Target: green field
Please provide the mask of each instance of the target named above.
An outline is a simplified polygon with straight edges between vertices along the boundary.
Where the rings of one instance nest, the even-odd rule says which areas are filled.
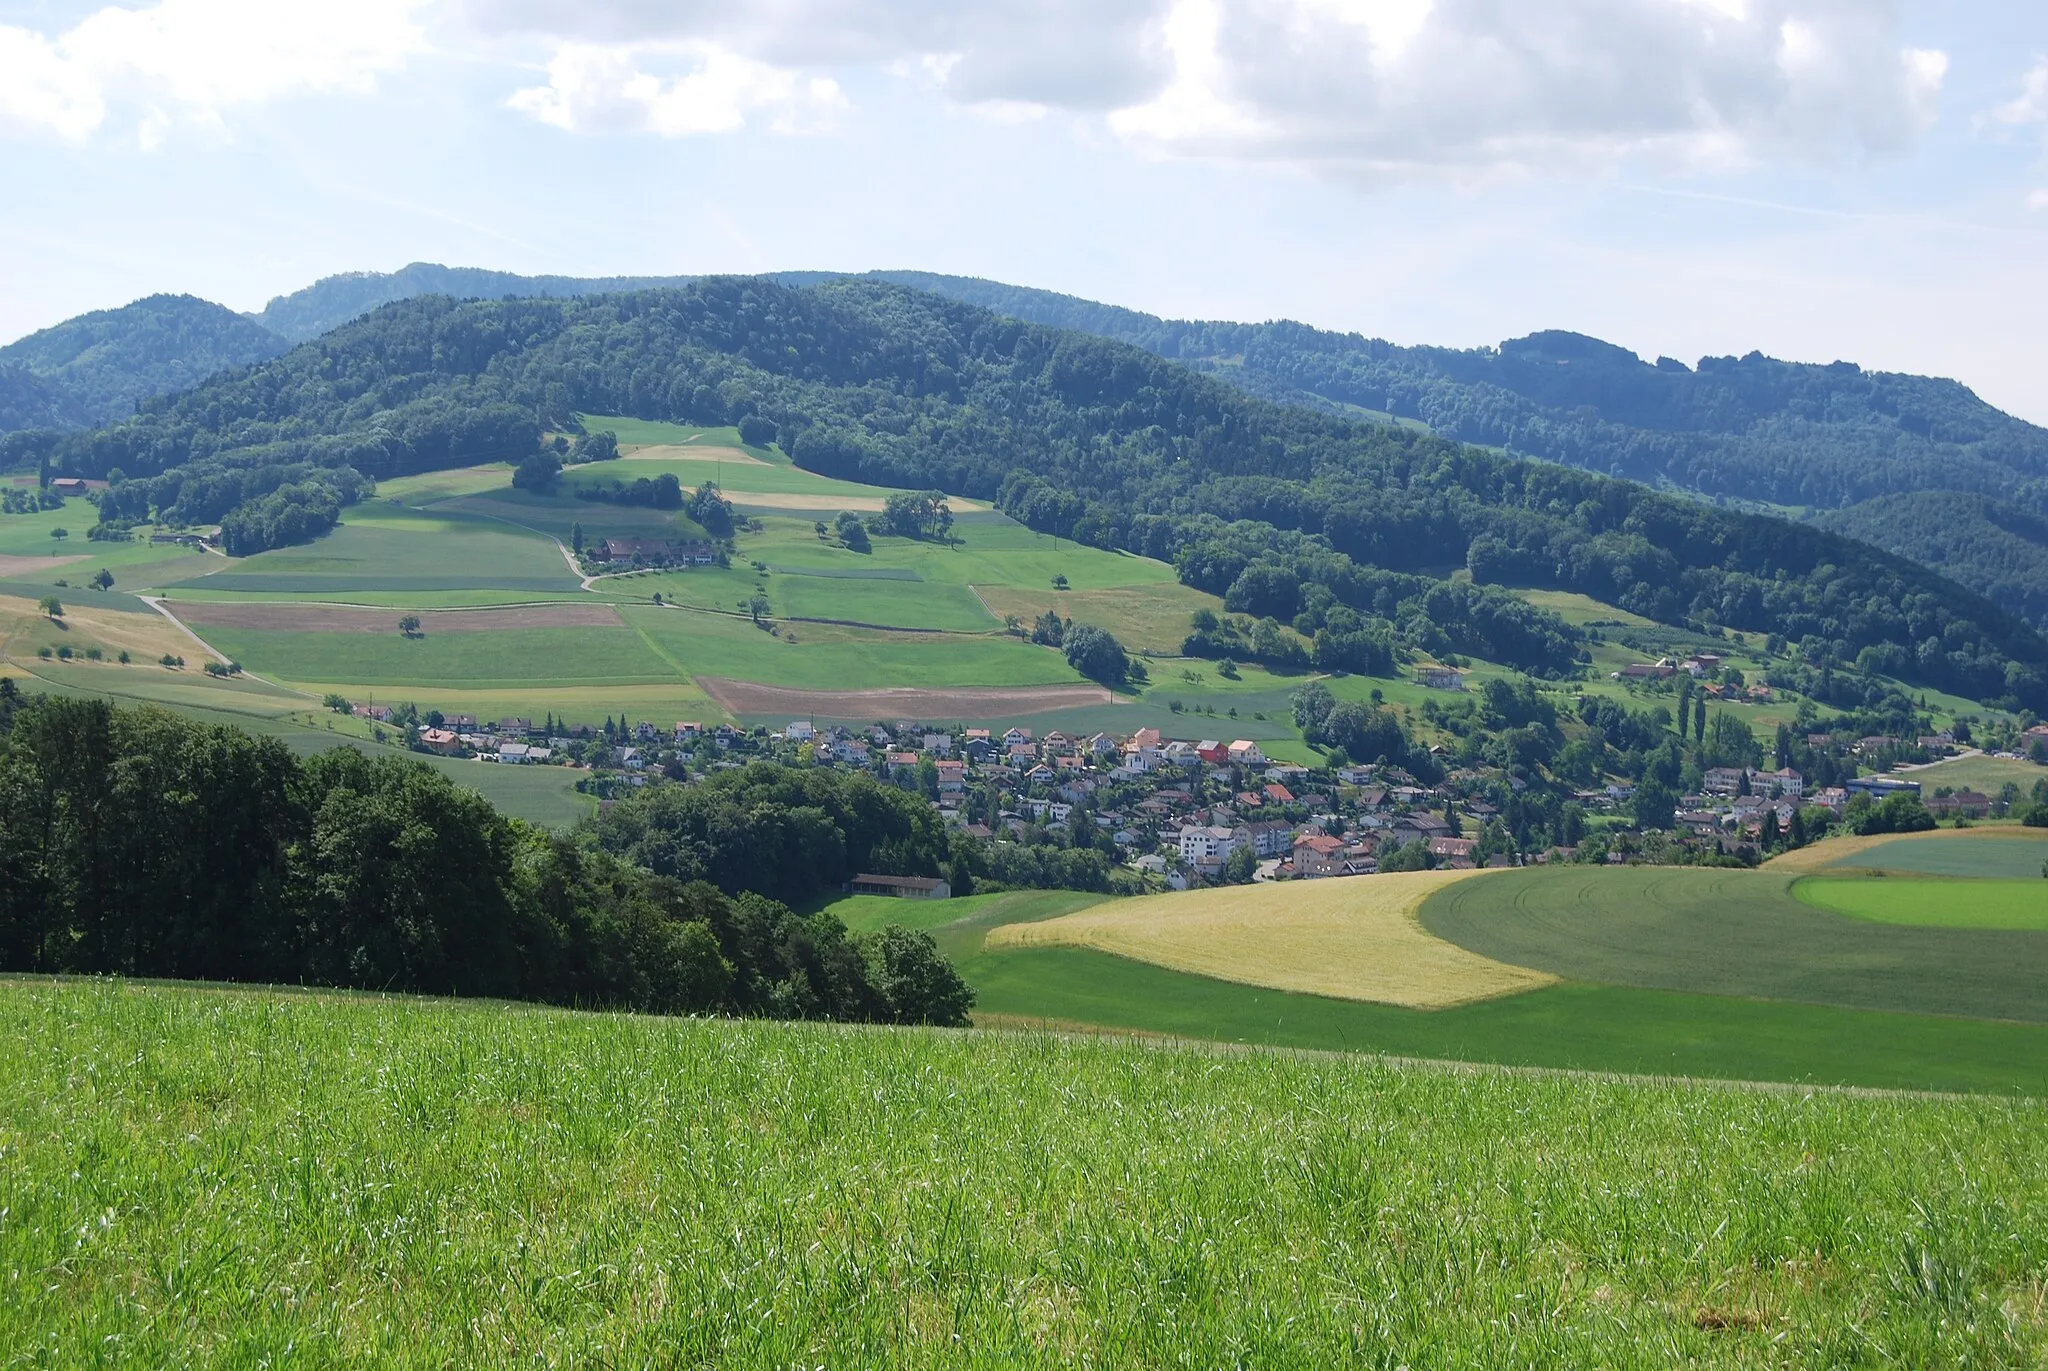
[[[1808,877],[1793,886],[1795,897],[1816,908],[1872,922],[1942,928],[2031,930],[2048,933],[2048,883],[2037,874],[2034,880],[1956,880],[1880,878]]]
[[[1856,1008],[2048,1023],[2048,935],[2016,930],[1895,926],[1835,917],[1803,903],[1791,893],[1794,878],[1773,872],[1653,867],[1584,868],[1558,866],[1458,884],[1436,894],[1421,908],[1421,923],[1431,933],[1486,956],[1583,982]]]
[[[541,535],[478,516],[433,514],[381,501],[349,509],[337,529],[313,542],[240,559],[208,579],[208,590],[290,591],[310,595],[360,591],[430,591],[486,589],[574,593],[580,585],[553,542]]]
[[[2038,1365],[2048,1349],[2039,1281],[2048,1264],[2048,1190],[2038,1104],[1632,1083],[989,1034],[682,1021],[374,997],[75,983],[0,986],[1,1362],[24,1365],[1271,1367]]]
[[[1444,1010],[1424,1011],[1269,990],[1174,971],[1098,951],[1068,948],[987,949],[983,938],[993,926],[1058,917],[1102,898],[1049,892],[1019,892],[930,903],[846,897],[828,907],[853,927],[911,921],[932,931],[941,948],[978,992],[977,1022],[1052,1026],[1263,1046],[1637,1074],[1980,1092],[2048,1094],[2048,1025],[1926,1013],[1909,1013],[1627,986],[1572,983]]]
[[[1996,798],[2004,784],[2015,783],[2023,795],[2031,791],[2034,785],[2048,777],[2048,768],[2028,761],[1982,755],[1973,757],[1958,758],[1911,770],[1901,774],[1923,787],[1923,794],[1932,796],[1938,788],[1971,789]]]
[[[686,665],[690,673],[803,689],[850,690],[909,684],[927,687],[1028,685],[1082,682],[1058,652],[1006,638],[884,633],[807,624],[787,625],[779,638],[745,620],[663,608],[625,606],[620,612],[657,649]]]
[[[1979,830],[1975,831],[1930,833],[1881,843],[1829,862],[1829,868],[1871,869],[1926,875],[1996,879],[2039,877],[2048,858],[2048,831],[2032,837],[2032,830]]]
[[[642,685],[673,680],[678,673],[628,627],[501,629],[487,632],[433,633],[410,639],[397,634],[277,631],[209,625],[201,630],[207,641],[256,671],[299,684],[401,687],[422,690],[502,689],[543,684],[580,685]]]

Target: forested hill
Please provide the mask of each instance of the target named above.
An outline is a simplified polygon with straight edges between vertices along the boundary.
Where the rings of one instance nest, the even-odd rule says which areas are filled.
[[[87,313],[0,348],[0,431],[91,426],[128,417],[142,399],[189,388],[220,372],[279,356],[290,344],[257,323],[222,306],[188,295],[155,295],[120,308]]]
[[[308,341],[386,304],[433,293],[461,299],[501,299],[519,297],[567,297],[657,288],[674,288],[692,284],[696,277],[636,277],[580,278],[553,276],[526,276],[482,269],[449,267],[430,263],[413,263],[395,272],[351,272],[328,277],[289,295],[273,298],[252,320],[293,342]]]
[[[1271,399],[1385,413],[1421,422],[1444,436],[1723,499],[1853,514],[1824,522],[1945,572],[2040,626],[2048,626],[2048,544],[1986,516],[1987,501],[2048,517],[2048,431],[1996,410],[1956,381],[1864,370],[1850,363],[1795,364],[1760,355],[1646,363],[1628,351],[1583,335],[1551,331],[1480,350],[1409,347],[1284,321],[1255,324],[1170,320],[1077,298],[984,280],[892,271],[887,278],[1028,320],[1130,342]],[[1969,500],[1896,498],[1935,492],[1968,494]]]
[[[1264,398],[1354,414],[1362,410],[1420,422],[1444,436],[1742,504],[1770,504],[1813,513],[1852,511],[1821,522],[1932,566],[2041,627],[2048,627],[2048,545],[1983,514],[2002,505],[2048,518],[2048,432],[2000,412],[1954,381],[1863,370],[1849,363],[1795,365],[1760,355],[1646,363],[1627,351],[1582,335],[1551,331],[1481,349],[1408,347],[1289,322],[1176,321],[1047,291],[913,270],[869,274],[1032,322],[1132,343]],[[534,277],[416,263],[397,272],[342,275],[273,301],[258,319],[291,339],[308,339],[387,302],[428,293],[465,297],[574,296],[659,286],[684,287],[697,278]],[[788,272],[769,279],[799,287],[831,278],[829,273]],[[1899,498],[1954,492],[1978,499]]]
[[[842,278],[797,291],[758,279],[716,278],[684,288],[608,296],[459,303],[439,296],[396,303],[271,362],[150,404],[135,420],[87,434],[25,436],[12,455],[80,475],[126,474],[102,506],[103,517],[218,518],[231,511],[232,540],[248,549],[318,531],[368,478],[532,453],[542,431],[582,411],[717,424],[762,415],[800,465],[832,476],[988,498],[1035,527],[1175,561],[1187,582],[1226,594],[1233,608],[1316,625],[1337,606],[1366,617],[1426,612],[1435,622],[1511,619],[1506,598],[1416,577],[1468,567],[1477,581],[1572,588],[1669,622],[1686,618],[1785,635],[1816,661],[1854,661],[1979,698],[2048,707],[2048,647],[2030,628],[1941,577],[1820,529],[1719,509],[1562,466],[1517,460],[1429,435],[1257,399],[1135,347],[1042,327],[885,282]],[[1524,659],[1555,661],[1538,642]],[[1539,640],[1553,627],[1517,621]]]

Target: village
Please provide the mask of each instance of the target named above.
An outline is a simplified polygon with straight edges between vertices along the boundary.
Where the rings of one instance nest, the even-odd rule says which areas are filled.
[[[1270,757],[1254,739],[1173,739],[1150,727],[1126,735],[932,725],[906,720],[860,727],[793,720],[779,728],[679,721],[665,728],[646,722],[574,726],[514,717],[481,724],[469,715],[413,717],[405,707],[355,706],[353,711],[407,732],[416,749],[503,765],[569,764],[591,772],[577,785],[605,805],[646,785],[683,784],[755,761],[859,770],[928,799],[946,824],[981,842],[1090,848],[1105,853],[1146,888],[1368,875],[1388,870],[1455,869],[1580,861],[1756,861],[1786,834],[1825,831],[1860,797],[1914,796],[1939,818],[1979,819],[2001,812],[2013,799],[1944,787],[1927,795],[1909,773],[1857,775],[1857,759],[1948,755],[1958,748],[1949,734],[1909,739],[1809,734],[1807,745],[1841,761],[1842,784],[1813,787],[1793,768],[1708,768],[1696,792],[1678,796],[1668,831],[1638,832],[1634,786],[1623,780],[1569,793],[1549,842],[1518,841],[1529,781],[1500,767],[1456,768],[1431,785],[1399,767],[1383,763],[1313,767]]]

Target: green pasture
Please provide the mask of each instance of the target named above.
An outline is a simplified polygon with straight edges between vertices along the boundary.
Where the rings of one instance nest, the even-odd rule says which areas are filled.
[[[1990,878],[2039,878],[2043,863],[2048,861],[2048,833],[2018,829],[1941,832],[1884,842],[1828,863],[1831,868],[1856,868],[1939,876]],[[2048,882],[2044,882],[2043,898],[2048,900]]]
[[[1792,887],[1796,898],[1819,909],[1877,923],[1965,929],[2012,929],[2048,932],[2048,882],[2037,868],[2033,880],[1974,880],[1853,877],[1808,877]]]
[[[0,988],[0,1137],[6,1137],[0,1359],[26,1365],[221,1365],[891,1367],[1256,1366],[2027,1366],[2048,1355],[2048,1326],[2035,1293],[2048,1260],[2039,1107],[2028,1101],[1900,1098],[1402,1068],[1372,1061],[1190,1051],[1060,1037],[672,1020],[366,996],[114,983],[18,981]]]
[[[61,509],[25,514],[0,514],[0,557],[59,557],[79,559],[49,569],[9,573],[10,578],[47,589],[60,579],[80,586],[102,566],[115,574],[117,587],[130,590],[165,585],[204,574],[227,564],[221,558],[197,549],[149,544],[149,527],[139,529],[139,538],[116,542],[92,541],[85,535],[99,520],[98,508],[85,498],[66,498]],[[50,536],[59,527],[68,533],[62,540]]]
[[[1530,604],[1556,613],[1568,623],[1580,627],[1592,624],[1644,627],[1652,625],[1654,621],[1616,606],[1577,592],[1536,589],[1515,589],[1512,594]]]
[[[584,599],[583,593],[574,589],[548,592],[483,589],[433,590],[427,589],[391,590],[333,589],[321,591],[261,591],[216,588],[201,582],[177,587],[165,597],[174,607],[181,602],[285,603],[342,604],[401,609],[428,609],[502,606]]]
[[[543,535],[474,516],[428,513],[384,501],[351,508],[334,531],[307,544],[273,550],[240,560],[208,579],[208,589],[301,592],[512,590],[532,592],[575,592],[580,583],[553,542]]]
[[[666,458],[628,459],[564,467],[561,481],[568,490],[620,481],[628,484],[665,473],[674,474],[684,486],[693,489],[707,481],[715,482],[732,502],[745,507],[747,494],[774,494],[816,497],[824,502],[836,497],[870,500],[885,497],[890,490],[828,478],[793,466],[763,461],[726,461],[715,458]]]
[[[572,545],[575,531],[580,526],[586,546],[609,537],[698,541],[709,537],[705,531],[680,513],[551,495],[540,495],[507,487],[450,499],[430,506],[431,513],[447,515],[459,514],[494,520],[545,533],[565,545]]]
[[[1005,686],[1080,683],[1081,679],[1058,652],[1007,638],[897,633],[808,624],[784,624],[776,637],[743,619],[649,606],[621,605],[621,613],[654,649],[684,666],[691,673],[800,689],[857,690],[906,685],[926,687]]]
[[[428,632],[410,640],[394,630],[387,634],[278,631],[208,625],[204,631],[207,641],[255,672],[322,689],[332,686],[402,687],[417,690],[560,685],[655,684],[674,677],[675,669],[650,648],[640,635],[624,627],[529,628],[457,633]]]
[[[587,433],[612,432],[622,448],[671,445],[692,442],[721,446],[744,447],[734,426],[704,427],[618,416],[580,414],[575,417]],[[780,455],[775,448],[745,448],[750,454],[775,461]]]
[[[1793,878],[1773,872],[1690,868],[1569,866],[1526,870],[1450,886],[1430,897],[1420,912],[1421,925],[1434,935],[1492,958],[1582,982],[1832,1006],[2048,1024],[2048,934],[2017,930],[1896,926],[1834,917],[1800,901],[1792,892]]]
[[[585,773],[561,767],[507,766],[415,753],[376,740],[397,735],[368,721],[315,708],[303,697],[242,681],[225,683],[187,673],[109,677],[106,673],[54,670],[33,677],[29,689],[69,696],[107,698],[118,704],[156,704],[209,724],[230,726],[255,735],[277,738],[302,756],[339,746],[352,746],[372,756],[401,754],[445,772],[455,781],[480,792],[504,813],[548,827],[564,828],[594,812],[593,802],[573,789],[577,778]]]
[[[376,493],[378,500],[416,506],[422,506],[445,500],[499,490],[509,490],[514,467],[510,462],[494,462],[470,467],[441,470],[388,479],[378,483]]]
[[[1070,891],[1026,891],[963,896],[943,901],[910,900],[881,896],[857,895],[838,897],[821,906],[854,932],[869,932],[893,924],[913,929],[930,930],[972,919],[977,930],[1009,923],[1034,922],[1067,914],[1100,902],[1104,896]]]
[[[1570,984],[1448,1010],[1421,1011],[1267,990],[1180,973],[1091,950],[1057,948],[992,951],[962,960],[961,971],[978,990],[977,1016],[988,1019],[1252,1045],[1620,1073],[1977,1092],[2048,1093],[2048,1029],[2038,1024],[1898,1013],[1618,986]]]
[[[1937,789],[1945,786],[1958,790],[1971,789],[1995,798],[2006,783],[2017,784],[2023,796],[2028,794],[2036,783],[2048,778],[2048,768],[2025,760],[1980,755],[1974,757],[1958,758],[1916,768],[1901,775],[1923,786],[1923,794],[1932,796]]]

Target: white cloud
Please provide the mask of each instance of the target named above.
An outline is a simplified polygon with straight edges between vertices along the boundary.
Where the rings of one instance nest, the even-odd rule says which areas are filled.
[[[162,0],[144,9],[106,6],[55,36],[16,26],[0,26],[0,131],[49,135],[80,142],[104,127],[116,108],[132,107],[137,117],[136,139],[146,149],[160,145],[173,125],[181,122],[218,128],[225,111],[304,93],[364,93],[423,46],[425,37],[413,17],[424,0]]]
[[[1735,166],[1781,158],[1849,161],[1901,151],[1931,122],[1946,72],[1946,55],[1902,44],[1895,0],[1039,0],[763,0],[741,5],[683,0],[453,0],[477,32],[578,46],[689,42],[786,70],[825,71],[860,65],[917,77],[961,104],[1103,115],[1115,133],[1159,155],[1274,162],[1363,176],[1446,170],[1462,175],[1568,168],[1601,169],[1628,158],[1674,167]]]
[[[752,111],[767,110],[777,131],[792,132],[816,127],[848,104],[838,84],[830,78],[804,75],[707,45],[608,45],[573,43],[561,47],[548,65],[548,84],[519,90],[510,99],[511,106],[546,123],[573,132],[647,132],[670,138],[732,131],[741,128]],[[695,64],[681,75],[664,76],[641,69],[647,61],[679,56]]]
[[[1740,165],[1768,158],[1849,159],[1903,150],[1932,119],[1947,63],[1943,54],[1900,47],[1888,7],[1827,0],[1553,0],[1438,0],[1421,9],[1405,0],[1175,0],[1170,32],[1213,32],[1207,46],[1174,45],[1176,76],[1159,98],[1112,115],[1118,130],[1164,154],[1294,162],[1346,174],[1380,175],[1435,171],[1475,174],[1608,166],[1631,157],[1680,168]]]
[[[1994,109],[1991,116],[1996,122],[2010,126],[2048,125],[2048,59],[2042,59],[2023,77],[2021,93],[2012,100]]]
[[[2048,163],[2048,59],[2039,59],[2034,67],[2022,78],[2020,95],[1990,111],[1989,122],[2011,129],[2039,129],[2044,163]],[[2025,203],[2030,210],[2048,210],[2048,187],[2033,189],[2027,196]]]

